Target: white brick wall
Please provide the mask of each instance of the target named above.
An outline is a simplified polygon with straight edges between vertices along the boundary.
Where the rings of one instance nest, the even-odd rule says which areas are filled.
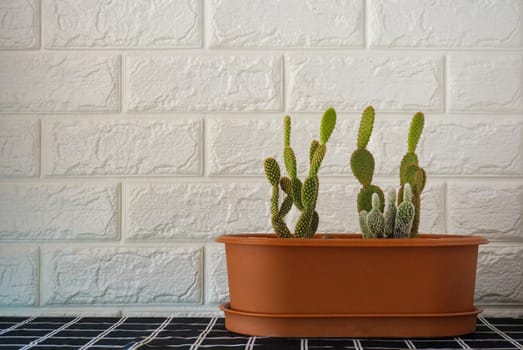
[[[348,160],[355,144],[357,123],[361,109],[372,103],[379,113],[370,147],[376,158],[376,181],[388,189],[396,185],[399,163],[405,150],[408,120],[415,110],[427,112],[426,128],[418,153],[430,179],[423,195],[422,231],[483,235],[493,242],[480,250],[476,301],[499,315],[523,315],[523,2],[519,0],[468,1],[464,0],[368,0],[326,1],[156,0],[153,6],[146,1],[4,0],[0,2],[0,314],[26,314],[165,315],[216,315],[218,303],[228,299],[224,249],[212,240],[221,233],[270,231],[268,186],[262,172],[262,160],[270,155],[281,159],[281,118],[289,112],[294,118],[293,138],[302,174],[306,169],[308,141],[317,134],[321,111],[334,105],[340,117],[321,172],[323,178],[319,202],[320,230],[327,232],[358,231],[355,200],[359,188],[351,174]]]

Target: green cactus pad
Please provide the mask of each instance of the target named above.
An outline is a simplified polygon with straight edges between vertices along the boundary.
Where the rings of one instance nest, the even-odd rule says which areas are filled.
[[[291,128],[291,119],[288,115],[284,117],[284,147],[286,147],[290,146]]]
[[[271,212],[273,216],[277,216],[279,211],[279,189],[277,186],[273,186],[272,188],[271,205]]]
[[[283,201],[278,214],[282,218],[284,218],[288,213],[291,209],[293,204],[293,200],[291,196],[286,196],[284,200]]]
[[[289,229],[283,220],[278,216],[272,216],[272,224],[273,228],[275,231],[276,235],[280,238],[289,238],[291,237],[291,233]]]
[[[411,123],[408,136],[408,153],[414,153],[416,149],[424,127],[424,114],[418,111],[413,117]]]
[[[357,141],[357,145],[358,149],[362,149],[366,148],[371,136],[374,124],[375,114],[374,108],[372,106],[368,106],[363,112],[359,127]]]
[[[310,231],[310,227],[312,223],[314,212],[313,210],[309,209],[308,210],[304,210],[299,217],[295,228],[295,233],[296,237],[307,237]]]
[[[413,187],[413,192],[417,194],[421,194],[425,186],[426,182],[426,174],[424,169],[419,167],[418,167],[411,180],[411,183]]]
[[[309,163],[312,163],[313,158],[316,151],[319,145],[320,145],[318,141],[317,140],[313,140],[311,143],[309,151]]]
[[[273,186],[278,186],[278,185],[280,181],[281,173],[280,168],[277,162],[274,158],[267,158],[264,162],[264,166],[265,174],[268,180],[271,184]]]
[[[324,144],[320,144],[322,145],[319,145],[315,152],[312,160],[310,165],[310,169],[309,176],[316,176],[326,153],[326,145]]]
[[[288,195],[292,195],[292,183],[291,179],[285,176],[280,178],[280,186],[283,191]]]
[[[317,176],[313,176],[311,177],[307,177],[303,184],[302,191],[302,202],[305,209],[312,209],[316,206],[317,198],[318,198],[319,180]]]
[[[414,166],[418,166],[418,158],[416,154],[414,153],[406,153],[402,159],[400,166],[400,184],[402,185],[406,183],[408,179],[409,173],[408,174],[409,168],[409,167]]]
[[[374,159],[372,155],[368,150],[364,149],[357,149],[352,153],[350,161],[351,170],[354,175],[363,186],[367,186],[371,185],[374,171],[375,167],[375,163]]]
[[[291,181],[292,185],[292,189],[294,205],[296,206],[299,211],[303,210],[303,206],[301,198],[302,185],[302,181],[297,178],[292,178]]]
[[[372,209],[372,197],[373,193],[377,193],[379,197],[380,201],[380,211],[383,212],[385,200],[384,202],[384,194],[380,187],[373,185],[369,185],[371,186],[366,186],[362,187],[358,195],[357,201],[358,213],[364,210],[368,212]]]
[[[324,113],[321,121],[320,130],[320,144],[326,144],[328,141],[335,127],[336,123],[336,113],[334,109],[335,108],[328,108]]]
[[[297,166],[296,157],[293,149],[289,146],[285,147],[283,152],[284,156],[284,161],[285,167],[288,173],[291,178],[296,178],[297,174]]]
[[[364,210],[363,209],[360,213],[359,211],[359,222],[361,231],[364,238],[372,238],[367,224],[367,218],[368,212]]]

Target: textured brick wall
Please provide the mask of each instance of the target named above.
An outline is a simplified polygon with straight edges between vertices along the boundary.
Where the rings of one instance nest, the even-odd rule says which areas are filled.
[[[281,153],[281,117],[288,112],[295,117],[294,139],[300,160],[305,160],[306,143],[317,131],[320,114],[327,106],[336,106],[340,117],[321,174],[320,214],[322,231],[357,231],[355,202],[358,186],[350,173],[348,158],[354,146],[359,112],[370,103],[379,111],[376,130],[370,146],[377,159],[377,181],[386,187],[394,186],[405,144],[407,122],[415,110],[427,112],[426,131],[418,152],[430,178],[423,199],[423,231],[480,234],[493,241],[480,252],[477,300],[491,312],[508,315],[523,314],[523,4],[521,0],[468,1],[464,0],[347,0],[343,1],[261,0],[114,0],[0,0],[0,314],[72,314],[216,314],[217,304],[227,298],[223,249],[212,240],[221,233],[270,230],[268,203],[269,189],[262,173],[261,159]]]

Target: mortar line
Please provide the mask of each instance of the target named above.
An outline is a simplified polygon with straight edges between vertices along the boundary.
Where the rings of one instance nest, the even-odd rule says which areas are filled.
[[[204,177],[209,177],[208,171],[208,167],[207,162],[208,158],[207,153],[208,153],[207,146],[208,142],[207,138],[209,134],[208,131],[208,127],[207,116],[203,116],[200,122],[200,143],[199,141],[200,149],[200,158],[201,156],[200,164],[201,168],[200,171],[200,175]]]
[[[38,2],[37,3],[37,7],[39,23],[38,30],[39,28],[39,39],[38,37],[39,42],[39,46],[38,51],[43,53],[44,49],[44,32],[43,34],[44,28],[44,24],[43,26],[44,18],[43,12],[44,10],[44,2],[47,0],[42,0]]]

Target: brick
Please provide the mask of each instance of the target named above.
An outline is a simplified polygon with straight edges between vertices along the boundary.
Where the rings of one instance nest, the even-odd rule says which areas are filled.
[[[28,120],[0,119],[0,176],[38,176],[40,169],[40,129],[38,120]]]
[[[479,183],[451,183],[448,187],[448,211],[450,232],[454,233],[473,234],[481,235],[490,239],[523,240],[523,223],[521,219],[521,214],[523,210],[523,185],[519,183]]]
[[[342,2],[328,2],[318,3],[313,6],[299,0],[284,1],[270,0],[259,0],[247,2],[240,0],[227,1],[213,0],[210,4],[210,46],[214,48],[288,48],[329,47],[333,48],[346,47],[361,47],[363,43],[363,4],[361,0],[353,0]]]
[[[282,168],[282,172],[286,174],[282,157],[283,141],[282,137],[283,129],[283,118],[273,119],[253,119],[249,118],[227,119],[209,118],[208,123],[208,135],[207,148],[208,170],[211,175],[263,175],[263,160],[268,157],[275,157]],[[328,143],[328,150],[319,173],[325,175],[350,174],[349,157],[349,149],[354,146],[356,133],[353,121],[338,117],[337,125]],[[291,143],[295,151],[298,163],[298,170],[302,175],[307,173],[309,169],[309,150],[312,139],[319,139],[319,127],[321,119],[321,113],[314,119],[293,118],[292,127]],[[231,140],[233,140],[234,152],[231,152]],[[354,138],[346,135],[348,129]]]
[[[481,1],[415,0],[401,0],[392,2],[384,0],[371,0],[369,8],[369,41],[371,46],[382,47],[403,47],[454,48],[513,48],[521,47],[523,40],[523,7],[520,0],[493,1],[485,2]]]
[[[478,275],[476,287],[476,301],[482,303],[489,303],[493,304],[498,303],[515,303],[519,304],[523,303],[523,285],[521,282],[523,279],[523,247],[519,246],[487,246],[481,248],[478,260]]]
[[[29,54],[21,54],[19,55],[6,55],[0,56],[0,80],[3,86],[9,86],[9,89],[0,89],[0,111],[5,112],[84,112],[119,111],[119,61],[117,56],[95,55]]]
[[[39,269],[39,251],[37,247],[16,247],[4,245],[0,247],[0,305],[13,306],[33,306],[38,303]]]
[[[117,185],[68,184],[46,183],[39,184],[17,183],[0,183],[0,239],[17,240],[87,239],[107,240],[118,238],[118,214],[119,210]]]
[[[54,247],[43,250],[42,271],[43,279],[46,283],[43,288],[42,297],[43,305],[64,304],[124,304],[201,303],[201,249],[197,247],[171,247],[167,248],[149,247],[74,247]]]
[[[127,58],[127,72],[129,91],[127,107],[132,111],[273,111],[281,109],[281,58],[274,56],[174,56],[164,55],[150,56],[134,55]]]
[[[515,120],[489,120],[485,119],[481,120],[469,119],[437,120],[431,119],[430,115],[426,115],[425,127],[417,149],[420,164],[426,171],[429,177],[433,175],[514,175],[523,174],[523,161],[521,152],[523,145],[523,124]],[[372,138],[368,147],[374,155],[376,160],[376,173],[396,176],[399,172],[400,162],[407,149],[408,132],[410,120],[376,121]]]
[[[34,49],[39,47],[39,29],[40,25],[39,23],[38,4],[37,0],[28,0],[24,1],[16,0],[4,0],[0,2],[0,26],[1,30],[0,39],[0,49]]]
[[[228,283],[225,250],[223,245],[213,244],[211,245],[207,245],[205,249],[206,274],[207,278],[206,287],[207,285],[206,300],[207,303],[223,303],[229,300]]]
[[[123,175],[200,175],[200,146],[201,122],[197,120],[57,120],[50,123],[48,139],[50,151],[47,156],[48,164],[48,175],[69,176]]]
[[[45,11],[47,47],[64,48],[171,48],[186,47],[192,48],[201,46],[200,20],[200,2],[195,0],[160,0],[153,3],[136,0],[118,0],[109,2],[100,0],[86,2],[75,0],[51,0]]]
[[[442,58],[437,56],[361,55],[292,55],[287,60],[288,109],[292,111],[322,111],[331,106],[335,106],[338,111],[362,111],[367,105],[372,105],[379,111],[419,110],[430,111],[442,111]]]
[[[270,196],[270,185],[253,183],[235,184],[184,183],[176,184],[141,184],[135,183],[127,185],[126,193],[127,203],[127,215],[125,233],[127,240],[153,240],[196,239],[213,238],[221,234],[228,233],[257,232],[270,232],[270,222],[269,208]]]
[[[523,67],[523,55],[504,54],[500,55],[479,55],[453,55],[448,58],[448,102],[450,111],[467,112],[523,112]]]
[[[429,120],[423,137],[420,143],[420,156],[429,174],[464,175],[523,175],[523,159],[521,153],[523,149],[523,124],[517,121],[494,119],[490,121],[480,121],[457,119],[451,122],[433,122]]]

